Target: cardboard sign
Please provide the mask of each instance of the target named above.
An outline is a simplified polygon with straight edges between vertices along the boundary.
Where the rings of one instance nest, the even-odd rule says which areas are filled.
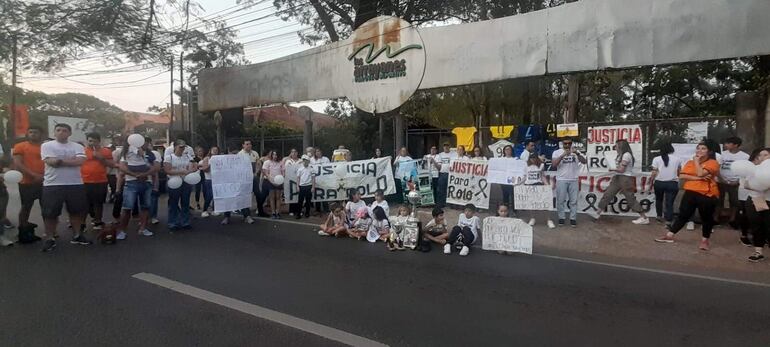
[[[491,188],[487,179],[488,161],[476,161],[468,159],[453,159],[450,163],[449,175],[447,191],[447,203],[458,205],[474,204],[477,208],[486,209],[489,207],[489,200]]]
[[[504,155],[504,148],[507,146],[511,146],[512,150],[515,145],[509,141],[505,140],[501,140],[497,142],[488,146],[488,148],[492,154],[494,158],[502,158]]]
[[[517,158],[494,158],[489,160],[489,168],[488,179],[489,183],[512,185],[520,184],[525,178],[527,165],[525,161],[520,160]]]
[[[390,157],[376,159],[346,162],[310,165],[315,179],[315,189],[313,193],[312,202],[346,201],[348,189],[357,189],[363,198],[372,197],[377,190],[382,190],[385,195],[396,194],[396,189]],[[298,203],[299,190],[298,179],[296,169],[292,170],[287,169],[285,173],[284,198],[286,203]]]
[[[617,140],[624,139],[629,142],[635,160],[634,167],[636,172],[641,171],[643,154],[643,133],[639,125],[622,125],[618,126],[608,126],[588,128],[588,141],[587,148],[588,170],[592,172],[608,172],[609,166],[604,154],[607,152],[615,151],[615,144]]]
[[[578,213],[587,213],[595,207],[597,207],[611,181],[613,174],[607,173],[589,173],[579,176]],[[656,217],[655,204],[655,197],[654,193],[648,193],[647,189],[650,185],[650,173],[640,173],[635,176],[636,188],[635,198],[641,205],[644,212],[650,217]],[[605,215],[612,216],[633,216],[638,217],[638,214],[632,211],[626,199],[622,194],[617,194],[610,202],[605,211]],[[556,172],[547,172],[548,179],[551,184],[555,184],[553,180]],[[517,210],[520,207],[516,205]]]
[[[516,252],[532,254],[533,244],[533,228],[520,219],[497,217],[488,217],[483,220],[482,235],[482,249],[486,250]]]
[[[571,123],[567,124],[557,124],[557,138],[572,137],[579,137],[579,127],[578,123]]]
[[[248,157],[241,155],[217,155],[211,157],[210,161],[213,193],[215,212],[227,212],[239,210],[246,208],[251,208],[252,202],[253,174],[251,163]]]
[[[515,187],[513,192],[514,196],[514,205],[517,210],[551,210],[554,208],[553,193],[553,188],[549,185],[520,185]]]

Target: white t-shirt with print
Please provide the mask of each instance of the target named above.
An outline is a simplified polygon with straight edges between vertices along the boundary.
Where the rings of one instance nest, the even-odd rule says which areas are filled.
[[[178,156],[174,154],[168,155],[165,158],[165,162],[171,165],[173,171],[177,171],[188,170],[190,165],[193,158],[184,153],[183,152],[182,156]],[[181,176],[182,175],[176,175]]]
[[[358,210],[359,209],[363,207],[366,208],[366,203],[362,200],[360,200],[357,202],[348,201],[345,206],[344,210],[348,217],[348,219],[352,221],[355,220],[355,216]]]
[[[466,217],[465,213],[462,213],[459,215],[458,224],[456,224],[462,228],[469,227],[471,231],[474,236],[474,244],[478,239],[478,234],[481,228],[481,225],[479,217],[475,215],[473,217],[469,218]]]
[[[43,186],[83,185],[80,166],[66,166],[52,167],[45,163],[44,178]],[[49,141],[41,144],[41,159],[45,161],[46,159],[51,158],[66,160],[78,158],[86,158],[84,147],[77,143],[71,142],[61,143],[57,141]]]
[[[307,167],[303,166],[298,167],[297,172],[298,182],[299,186],[311,186],[312,184],[312,170],[309,166]]]
[[[655,181],[668,182],[672,181],[674,182],[678,182],[678,170],[682,164],[680,158],[673,155],[669,155],[669,161],[668,166],[666,166],[661,156],[657,156],[653,159],[652,163],[652,167],[658,171]]]
[[[375,200],[376,201],[373,201],[369,208],[370,212],[371,213],[369,214],[373,216],[373,212],[376,207],[381,207],[384,211],[386,215],[390,215],[389,212],[389,206],[387,201],[385,199],[381,202],[379,202]]]
[[[539,165],[529,165],[526,169],[526,173],[524,185],[532,185],[543,184],[543,171],[544,165],[537,166]]]
[[[120,155],[120,162],[125,163],[129,168],[132,167],[147,166],[148,170],[155,163],[150,161],[143,155],[139,155],[136,150],[131,150],[124,156]],[[124,175],[126,181],[135,181],[136,177],[129,175]],[[158,151],[152,151],[153,155],[155,155],[156,161],[160,159]],[[152,182],[152,178],[148,176],[148,182]]]
[[[577,181],[580,171],[580,166],[581,164],[576,154],[569,154],[562,159],[557,167],[556,173],[556,177],[557,181]],[[565,152],[564,149],[559,149],[554,151],[552,155],[552,160],[555,160],[562,156]]]
[[[748,160],[750,156],[746,153],[742,151],[736,153],[732,153],[729,151],[723,151],[721,154],[721,159],[720,176],[728,183],[736,183],[739,181],[740,177],[736,175],[732,172],[731,166],[733,162],[741,160]]]
[[[447,152],[442,152],[438,154],[437,154],[435,158],[435,161],[439,163],[441,167],[439,171],[441,173],[449,173],[449,167],[451,160],[451,159],[456,157],[456,153],[455,152],[445,153]]]
[[[531,153],[527,150],[525,148],[520,155],[519,159],[525,162],[526,163],[530,157]]]
[[[625,171],[622,173],[617,173],[625,176],[629,176],[633,177],[634,175],[633,171],[634,167],[634,159],[631,153],[624,153],[622,157],[623,158],[618,158],[616,161],[616,167],[620,168],[620,163],[624,161],[628,164],[625,168]]]

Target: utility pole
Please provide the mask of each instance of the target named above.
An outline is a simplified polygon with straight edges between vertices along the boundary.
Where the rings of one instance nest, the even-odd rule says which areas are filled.
[[[12,49],[12,80],[11,97],[9,117],[7,124],[6,134],[7,146],[11,146],[14,138],[15,138],[15,124],[16,110],[17,76],[17,39],[15,34],[13,38]]]
[[[174,76],[173,78],[174,70],[174,57],[172,56],[170,60],[171,65],[170,70],[170,111],[169,134],[169,142],[171,139],[171,134],[173,133],[175,116],[173,91],[174,87]]]
[[[183,81],[183,52],[181,52],[179,60],[180,86],[180,99],[179,97],[180,113],[181,113],[180,118],[182,121],[182,130],[188,130],[188,121],[185,116],[184,107],[183,108],[184,103],[183,92],[184,88]],[[189,111],[187,115],[189,118]],[[188,105],[189,107],[189,102]]]

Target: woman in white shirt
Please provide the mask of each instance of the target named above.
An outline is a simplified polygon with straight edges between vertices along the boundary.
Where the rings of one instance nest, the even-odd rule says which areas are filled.
[[[267,159],[263,165],[262,170],[263,171],[262,176],[265,181],[270,183],[262,186],[268,188],[268,203],[271,209],[272,217],[274,219],[280,219],[280,211],[283,189],[283,184],[275,184],[274,182],[275,176],[282,175],[283,169],[282,161],[279,161],[277,152],[273,150],[268,153]]]
[[[477,146],[476,145],[473,149],[472,157],[471,158],[472,160],[485,161],[488,159],[483,155],[481,147]]]
[[[742,180],[741,184],[748,192],[749,196],[746,201],[745,208],[747,217],[753,236],[752,241],[754,248],[754,253],[747,259],[751,262],[758,262],[764,260],[763,250],[770,235],[770,198],[770,189],[764,190],[753,188],[746,180]],[[755,165],[759,165],[766,160],[770,159],[770,148],[764,148],[753,152],[750,159]]]
[[[410,156],[406,147],[402,147],[399,152],[399,155],[394,158],[393,165],[395,172],[398,172],[399,167],[402,162],[411,161],[414,159]],[[403,202],[403,189],[404,189],[402,181],[403,177],[395,177],[396,190],[396,199],[399,203]]]
[[[628,141],[620,139],[616,143],[617,157],[615,161],[616,168],[608,171],[615,173],[610,183],[598,205],[598,209],[595,209],[595,213],[594,218],[598,219],[605,210],[611,201],[618,193],[622,194],[631,210],[639,214],[641,216],[632,222],[633,224],[644,225],[649,224],[649,220],[644,212],[640,203],[636,200],[635,193],[635,189],[636,183],[633,171],[635,160]]]
[[[283,159],[283,176],[286,177],[287,170],[294,170],[291,172],[296,172],[298,168],[302,167],[302,161],[299,157],[298,151],[296,149],[292,148],[289,156]],[[301,212],[299,203],[290,203],[289,208],[290,216],[301,215]]]
[[[655,206],[658,220],[665,220],[666,224],[671,224],[673,221],[673,214],[674,202],[679,190],[679,182],[678,178],[681,161],[678,157],[671,155],[674,153],[674,149],[670,142],[665,142],[660,145],[660,155],[653,158],[652,164],[651,183],[650,190],[654,190],[655,198]]]
[[[181,229],[191,229],[190,220],[190,199],[192,186],[183,181],[179,188],[168,190],[168,227],[170,231]],[[183,179],[189,173],[197,172],[197,164],[193,161],[193,157],[185,152],[186,145],[182,140],[177,140],[172,154],[166,156],[164,162],[164,170],[167,175],[169,180],[176,176]]]

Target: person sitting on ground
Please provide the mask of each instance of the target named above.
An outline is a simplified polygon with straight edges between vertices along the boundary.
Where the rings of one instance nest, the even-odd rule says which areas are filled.
[[[372,214],[373,220],[372,225],[367,235],[367,240],[372,243],[376,242],[377,240],[386,241],[389,234],[391,226],[387,216],[384,211],[383,207],[375,207]]]
[[[370,213],[377,207],[382,207],[387,215],[389,215],[389,207],[388,203],[385,199],[384,193],[382,190],[379,190],[375,191],[375,199],[371,204],[369,207],[370,211]]]
[[[449,236],[445,222],[444,215],[444,211],[440,208],[437,207],[432,210],[432,219],[427,223],[423,229],[423,241],[431,241],[440,245],[445,245]]]
[[[464,213],[460,214],[457,225],[451,231],[444,247],[444,254],[450,254],[453,245],[458,242],[463,245],[459,255],[466,256],[469,254],[470,248],[469,248],[478,237],[478,234],[481,228],[480,218],[474,214],[476,214],[476,207],[472,204],[467,204],[464,209]]]
[[[349,189],[348,192],[349,201],[345,205],[344,209],[347,219],[351,223],[347,226],[352,226],[352,222],[356,220],[356,214],[359,209],[366,206],[366,204],[361,198],[360,192],[356,189]]]
[[[318,236],[335,236],[339,237],[347,235],[347,218],[345,214],[341,205],[337,203],[333,203],[331,207],[331,213],[327,217],[324,223],[320,226],[320,230],[318,232]]]
[[[398,210],[398,215],[390,218],[391,222],[391,233],[394,235],[390,235],[388,241],[388,249],[392,251],[397,249],[402,250],[404,249],[402,237],[404,231],[407,225],[411,211],[409,207],[405,205],[401,205]]]
[[[363,240],[366,236],[368,232],[371,227],[373,222],[369,214],[369,209],[366,207],[360,207],[356,212],[355,216],[355,220],[352,224],[352,227],[348,231],[348,235],[353,238],[357,238],[359,240]]]
[[[716,179],[719,175],[720,166],[716,159],[716,151],[720,148],[714,140],[708,140],[697,145],[695,156],[687,162],[680,172],[679,176],[680,180],[685,181],[683,188],[685,192],[680,205],[679,213],[673,224],[668,227],[668,232],[663,236],[655,239],[656,242],[667,243],[673,243],[675,234],[681,230],[694,214],[697,208],[702,221],[702,239],[699,246],[699,250],[708,251],[710,247],[709,241],[715,222],[714,216],[720,195]]]

